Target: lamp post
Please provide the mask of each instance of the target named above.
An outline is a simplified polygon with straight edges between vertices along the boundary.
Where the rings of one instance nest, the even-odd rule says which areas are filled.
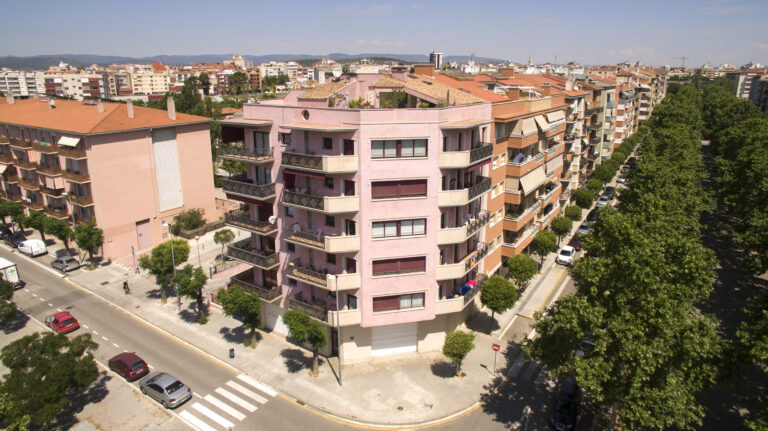
[[[202,268],[200,252],[199,241],[200,238],[198,234],[197,236],[196,234],[195,239],[197,243],[198,259],[199,267]]]
[[[342,374],[341,351],[341,342],[340,323],[339,304],[338,283],[337,276],[333,274],[326,274],[327,284],[333,283],[335,295],[336,306],[335,327],[336,325],[338,359],[339,361],[339,383],[342,387]]]
[[[170,238],[171,249],[172,255],[173,274],[175,277],[176,273],[175,255],[174,251],[172,231],[171,226],[167,222],[163,221],[161,226],[168,229],[168,231]],[[179,294],[177,286],[175,289],[177,294],[177,300],[179,312],[181,309],[180,294]]]

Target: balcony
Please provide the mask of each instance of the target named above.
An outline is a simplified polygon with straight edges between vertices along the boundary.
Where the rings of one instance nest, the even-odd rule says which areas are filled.
[[[287,308],[306,312],[311,317],[326,323],[328,317],[328,310],[322,306],[314,305],[304,301],[300,294],[294,297],[287,298],[286,303]]]
[[[460,278],[464,276],[479,264],[489,251],[487,245],[483,243],[478,243],[476,250],[470,253],[460,261],[452,264],[443,264],[437,265],[436,272],[436,280],[440,281]]]
[[[45,186],[41,186],[40,189],[41,193],[48,196],[55,197],[60,197],[64,194],[63,189],[52,189]]]
[[[328,311],[328,321],[329,325],[334,326],[346,326],[359,325],[361,322],[361,311],[358,309],[349,309],[351,310]]]
[[[94,205],[93,197],[91,196],[82,196],[70,195],[70,202],[76,205],[84,207],[90,206]]]
[[[268,270],[275,268],[279,265],[279,258],[276,252],[268,252],[254,248],[251,244],[251,238],[246,238],[246,239],[233,244],[228,247],[227,254],[228,256],[263,269]]]
[[[55,208],[46,206],[43,210],[45,214],[58,219],[68,219],[70,216],[68,210],[65,208]]]
[[[262,235],[270,235],[278,231],[276,224],[255,220],[251,218],[249,212],[245,211],[230,211],[225,214],[225,224]]]
[[[565,143],[560,143],[551,147],[547,150],[547,157],[546,155],[547,160],[549,160],[556,157],[564,152],[564,147]]]
[[[3,200],[4,199],[9,201],[20,202],[21,202],[22,198],[20,194],[18,193],[8,193],[7,191],[2,193]]]
[[[356,235],[355,236],[343,235],[326,235],[319,231],[312,232],[290,227],[285,227],[283,231],[285,235],[285,241],[313,248],[334,254],[339,253],[343,253],[356,252],[360,250],[360,237]]]
[[[58,148],[54,146],[47,143],[39,142],[33,142],[32,145],[32,149],[44,154],[57,154],[58,152]]]
[[[7,164],[11,164],[15,163],[15,161],[12,155],[2,154],[0,154],[0,163]]]
[[[53,165],[37,164],[37,172],[51,176],[57,176],[62,175],[62,169],[58,166]]]
[[[73,182],[78,183],[86,183],[91,181],[90,177],[88,173],[76,172],[68,170],[62,170],[61,173],[64,178]]]
[[[358,171],[358,157],[355,155],[338,155],[334,156],[326,155],[312,155],[286,151],[282,153],[282,165],[286,167],[291,167],[319,172],[330,174],[351,173]]]
[[[517,162],[511,161],[507,163],[507,168],[506,172],[507,176],[516,177],[521,177],[530,172],[541,165],[544,159],[545,153],[539,153],[534,156],[528,156],[522,161]]]
[[[261,185],[252,183],[252,181],[243,176],[241,177],[232,177],[228,179],[223,179],[222,184],[223,191],[226,193],[252,199],[261,200],[269,199],[275,197],[275,183],[270,183]]]
[[[319,270],[310,265],[302,265],[301,261],[297,259],[296,261],[289,263],[286,269],[286,277],[331,291],[342,290],[350,290],[359,289],[361,285],[361,278],[359,274],[348,273],[334,274],[336,278],[335,283],[328,284],[328,274],[326,270]]]
[[[33,148],[32,147],[32,141],[30,140],[24,140],[15,138],[11,138],[9,139],[11,148],[25,149],[24,150]]]
[[[456,206],[462,206],[468,204],[480,196],[484,193],[489,191],[491,186],[491,178],[479,176],[475,180],[475,184],[466,188],[455,190],[444,190],[438,192],[438,204],[441,207]]]
[[[491,215],[486,211],[482,211],[479,216],[470,220],[464,225],[460,227],[438,229],[437,234],[437,241],[438,245],[455,244],[464,242],[470,237],[476,233],[479,229],[488,224]]]
[[[277,286],[273,286],[269,288],[262,286],[253,283],[253,269],[248,270],[230,278],[230,281],[227,285],[228,289],[234,285],[239,285],[243,287],[245,291],[259,294],[261,299],[271,302],[282,295],[282,290]]]
[[[520,235],[511,243],[503,243],[503,246],[512,248],[516,249],[521,248],[525,248],[532,238],[537,233],[539,229],[539,225],[535,224],[533,227],[521,235]]]
[[[294,190],[285,190],[282,199],[283,204],[290,206],[322,212],[328,214],[338,214],[355,212],[359,211],[359,198],[356,196],[333,196],[335,197],[313,195],[308,193],[300,193]]]
[[[465,168],[488,159],[493,156],[493,145],[489,143],[481,143],[479,146],[470,150],[462,151],[455,151],[439,152],[439,167],[444,169]]]
[[[42,211],[44,208],[44,204],[40,202],[35,201],[31,201],[27,202],[22,199],[22,203],[23,205],[31,210],[38,211]]]
[[[87,159],[86,151],[80,148],[74,147],[58,147],[58,154],[64,157],[74,159]]]
[[[38,166],[37,163],[32,162],[25,160],[16,160],[13,164],[19,168],[21,168],[27,170],[36,170]]]
[[[5,183],[9,184],[13,184],[17,183],[19,178],[15,170],[12,172],[8,172],[8,170],[2,174],[2,179]]]
[[[272,147],[266,148],[261,148],[252,150],[235,146],[228,145],[220,148],[219,151],[220,158],[255,164],[262,164],[269,163],[274,161],[273,151]]]
[[[32,180],[27,178],[19,177],[18,181],[18,185],[27,189],[32,190],[39,190],[39,185],[36,180]]]

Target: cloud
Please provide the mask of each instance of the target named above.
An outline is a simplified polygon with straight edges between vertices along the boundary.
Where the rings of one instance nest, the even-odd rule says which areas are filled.
[[[696,9],[703,14],[708,15],[731,15],[740,14],[746,11],[745,7],[741,5],[731,5],[727,6],[703,6]]]

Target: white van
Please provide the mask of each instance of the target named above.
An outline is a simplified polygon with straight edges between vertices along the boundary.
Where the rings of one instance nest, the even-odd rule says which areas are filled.
[[[34,257],[46,254],[47,252],[46,245],[42,240],[36,239],[29,239],[31,240],[26,240],[20,243],[18,247],[19,252]]]
[[[14,290],[20,288],[24,286],[24,282],[20,280],[16,264],[4,258],[0,257],[0,278],[10,283],[14,286]]]

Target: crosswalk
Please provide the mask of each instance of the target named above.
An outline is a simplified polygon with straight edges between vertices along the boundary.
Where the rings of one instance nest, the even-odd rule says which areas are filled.
[[[555,386],[555,382],[548,373],[543,371],[536,362],[527,359],[524,354],[520,354],[507,371],[507,376],[511,379],[521,382],[529,382],[535,380],[536,385],[545,385],[551,388]]]
[[[214,390],[213,393],[195,397],[184,405],[182,411],[177,414],[182,419],[190,426],[199,431],[220,431],[233,429],[237,423],[244,420],[248,414],[256,411],[258,407],[267,403],[269,399],[277,395],[277,391],[265,384],[244,374],[240,374]]]

